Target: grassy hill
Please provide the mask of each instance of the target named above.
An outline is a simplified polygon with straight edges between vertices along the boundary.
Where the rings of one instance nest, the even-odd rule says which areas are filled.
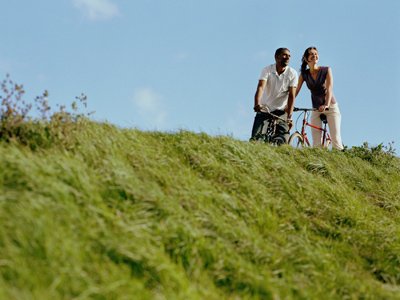
[[[342,152],[313,149],[296,150],[286,146],[280,147],[238,141],[228,137],[216,137],[188,132],[166,133],[122,129],[106,124],[86,122],[78,130],[58,131],[55,139],[54,133],[37,129],[26,131],[23,139],[3,138],[0,146],[0,299],[265,299],[400,299],[400,160],[379,148],[361,147]]]

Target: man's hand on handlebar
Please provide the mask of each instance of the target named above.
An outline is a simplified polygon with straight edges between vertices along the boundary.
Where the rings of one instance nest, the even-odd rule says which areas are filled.
[[[260,112],[262,107],[260,107],[262,106],[258,104],[256,105],[255,105],[253,109],[254,109],[255,112]]]
[[[293,120],[291,119],[287,119],[288,127],[289,125],[289,131],[293,126]]]

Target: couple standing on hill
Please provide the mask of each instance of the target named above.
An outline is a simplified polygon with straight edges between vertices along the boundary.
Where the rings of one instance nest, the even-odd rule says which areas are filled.
[[[280,48],[275,51],[275,59],[276,63],[268,66],[263,69],[260,76],[254,100],[254,110],[256,114],[254,121],[251,140],[261,131],[264,122],[268,117],[266,112],[270,112],[276,115],[283,117],[288,122],[278,122],[277,131],[287,133],[286,138],[292,125],[292,116],[295,98],[299,93],[304,81],[311,92],[312,105],[316,110],[311,113],[311,124],[321,127],[321,122],[320,115],[322,112],[326,115],[331,136],[333,148],[341,150],[343,149],[340,132],[341,116],[338,104],[333,93],[333,80],[331,68],[318,65],[318,50],[314,47],[310,47],[305,50],[302,59],[301,72],[299,77],[294,69],[288,66],[290,59],[290,51],[286,48]],[[312,129],[313,147],[321,146],[321,130]]]

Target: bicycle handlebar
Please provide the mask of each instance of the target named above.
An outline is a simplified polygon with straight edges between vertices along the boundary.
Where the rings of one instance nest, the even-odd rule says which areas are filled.
[[[302,108],[294,107],[293,111],[302,111],[306,112],[311,111],[318,111],[318,109],[314,108]],[[326,108],[325,111],[328,111],[329,109],[330,108]]]
[[[274,119],[276,120],[280,120],[286,122],[287,122],[287,120],[283,118],[282,118],[279,116],[274,114],[269,111],[268,107],[267,107],[263,105],[261,105],[261,108],[266,110],[268,111],[261,111],[261,112],[266,114],[270,116]]]
[[[286,122],[288,121],[284,119],[279,116],[276,115],[270,112],[263,112],[262,110],[262,113],[264,113],[270,116],[274,119],[276,120],[280,120]]]

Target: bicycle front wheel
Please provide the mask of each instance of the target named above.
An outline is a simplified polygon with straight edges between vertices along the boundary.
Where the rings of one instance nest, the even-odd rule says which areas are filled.
[[[326,139],[324,144],[324,148],[330,149],[331,144],[331,140],[330,139]]]
[[[305,142],[303,137],[299,132],[295,132],[290,136],[288,144],[295,148],[302,148],[307,147],[307,144]]]

